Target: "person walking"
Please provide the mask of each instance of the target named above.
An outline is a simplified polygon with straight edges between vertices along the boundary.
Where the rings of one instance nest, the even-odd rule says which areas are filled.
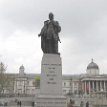
[[[89,102],[87,100],[86,105],[86,107],[89,107]]]
[[[80,106],[80,107],[84,107],[84,105],[83,101],[81,101]]]
[[[32,103],[32,107],[34,107],[35,103],[33,101]]]
[[[21,107],[21,100],[19,104],[20,104],[20,107]]]

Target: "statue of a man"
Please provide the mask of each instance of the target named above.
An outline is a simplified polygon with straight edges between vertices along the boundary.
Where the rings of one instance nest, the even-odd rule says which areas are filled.
[[[58,40],[60,43],[59,35],[58,35],[61,30],[61,26],[60,28],[58,21],[54,21],[54,17],[53,13],[49,13],[49,20],[45,21],[44,20],[44,25],[39,35],[40,37],[41,35],[41,47],[43,52],[45,53],[49,53],[58,54]]]

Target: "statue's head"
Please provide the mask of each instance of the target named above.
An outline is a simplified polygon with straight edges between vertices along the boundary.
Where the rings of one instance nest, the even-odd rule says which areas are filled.
[[[49,13],[49,19],[52,20],[54,19],[54,15],[51,11],[51,13]]]

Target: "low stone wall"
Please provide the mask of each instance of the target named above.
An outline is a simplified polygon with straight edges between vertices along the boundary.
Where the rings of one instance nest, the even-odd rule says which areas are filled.
[[[21,106],[32,106],[32,102],[30,101],[21,101]],[[18,102],[12,101],[7,104],[9,106],[17,106]]]

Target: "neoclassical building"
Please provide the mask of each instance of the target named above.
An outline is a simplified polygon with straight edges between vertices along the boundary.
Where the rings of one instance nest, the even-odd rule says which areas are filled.
[[[107,91],[107,75],[105,74],[99,74],[99,68],[97,64],[93,62],[93,59],[90,64],[87,66],[86,75],[85,76],[81,78],[81,80],[82,86],[81,84],[82,87],[81,88],[83,92],[85,95],[88,94],[93,94],[94,92],[103,91]]]
[[[107,75],[101,74],[99,73],[100,69],[99,71],[99,67],[93,60],[93,58],[90,63],[88,65],[86,69],[86,73],[77,75],[63,75],[62,78],[62,86],[63,94],[68,95],[91,95],[96,92],[103,91],[107,91]],[[13,91],[10,92],[14,94],[38,94],[40,89],[40,74],[27,74],[25,73],[25,69],[23,65],[19,67],[19,73],[17,74],[11,74],[11,76],[15,78],[13,79],[14,83],[14,87],[12,87]],[[5,90],[5,93],[10,93],[9,90]],[[8,75],[10,75],[9,73]]]
[[[37,89],[38,87],[39,86],[35,86],[36,78],[36,77],[41,75],[37,74],[27,74],[25,73],[25,69],[23,65],[19,67],[19,75],[18,73],[15,77],[14,88],[14,93],[17,94],[35,94],[36,87]]]

